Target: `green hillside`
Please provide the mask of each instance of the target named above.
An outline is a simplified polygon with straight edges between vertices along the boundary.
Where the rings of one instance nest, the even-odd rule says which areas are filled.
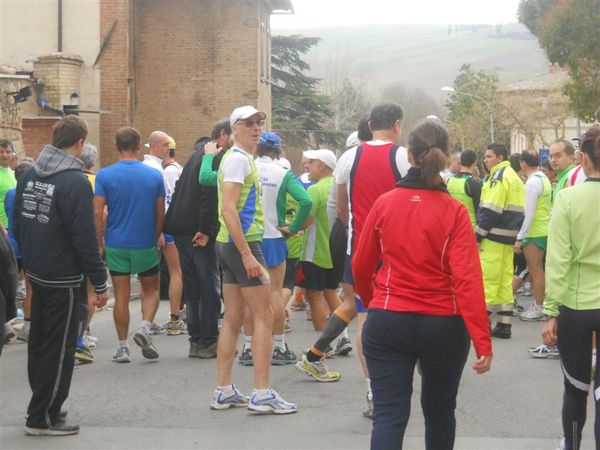
[[[407,86],[421,88],[435,98],[442,99],[441,87],[452,84],[462,63],[470,63],[473,67],[496,71],[502,82],[510,82],[546,72],[548,62],[535,37],[519,24],[510,24],[505,26],[478,25],[454,27],[429,25],[413,25],[342,27],[285,30],[276,28],[272,34],[298,34],[321,37],[322,41],[306,58],[312,67],[311,74],[326,80],[335,79],[346,73],[352,78],[361,78],[375,90],[390,82],[401,82]]]

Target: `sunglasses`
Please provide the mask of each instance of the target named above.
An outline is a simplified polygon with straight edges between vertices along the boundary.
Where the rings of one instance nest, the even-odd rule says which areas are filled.
[[[265,124],[265,120],[259,119],[261,120],[253,121],[245,121],[247,120],[237,122],[238,124],[242,124],[249,128],[254,127],[252,126],[256,125],[260,127],[264,125]]]

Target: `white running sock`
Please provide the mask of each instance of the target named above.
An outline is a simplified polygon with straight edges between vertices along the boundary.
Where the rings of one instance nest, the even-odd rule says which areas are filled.
[[[217,386],[217,389],[222,391],[226,393],[230,393],[234,391],[234,385],[232,384],[224,386]]]
[[[253,349],[252,348],[252,336],[250,336],[244,335],[244,346],[242,351],[249,350]]]
[[[126,340],[122,340],[124,341],[119,340],[118,342],[119,348],[128,348],[128,341]]]
[[[141,328],[147,333],[150,334],[151,330],[151,326],[152,324],[151,322],[146,320],[142,320]]]
[[[348,330],[347,332],[347,327],[346,327],[339,337],[340,338],[344,338],[349,339]]]
[[[367,396],[368,400],[372,401],[373,397],[373,396],[371,388],[371,382],[370,378],[365,378],[365,380],[367,387]]]
[[[281,334],[283,335],[273,335],[273,341],[274,347],[278,348],[283,351],[287,350],[286,349],[285,340],[285,334]]]
[[[253,393],[258,397],[260,398],[267,397],[269,394],[269,388],[265,388],[267,389],[254,389]]]

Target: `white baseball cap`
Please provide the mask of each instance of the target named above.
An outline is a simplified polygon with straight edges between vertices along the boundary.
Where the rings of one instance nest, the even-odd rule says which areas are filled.
[[[319,149],[317,150],[309,150],[303,152],[303,157],[310,160],[317,160],[321,161],[333,170],[335,168],[337,161],[336,155],[333,151],[326,149]]]
[[[353,131],[348,137],[346,141],[346,149],[349,149],[357,146],[360,145],[360,141],[358,137],[358,131]]]
[[[281,167],[289,171],[291,170],[291,164],[289,160],[285,158],[282,157],[278,159],[275,159],[275,163]]]
[[[240,107],[235,108],[230,117],[230,125],[234,125],[238,121],[247,119],[251,117],[256,114],[260,114],[262,120],[266,119],[266,114],[263,112],[258,110],[253,106],[248,105]]]

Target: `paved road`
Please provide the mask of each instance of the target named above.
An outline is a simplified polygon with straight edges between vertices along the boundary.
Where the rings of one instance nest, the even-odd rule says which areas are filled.
[[[65,449],[135,448],[146,449],[179,448],[226,449],[365,449],[369,447],[371,422],[360,415],[366,393],[355,351],[347,357],[337,357],[328,361],[329,367],[343,372],[343,379],[337,383],[317,383],[299,374],[290,366],[272,368],[272,384],[286,398],[299,404],[299,413],[288,416],[256,416],[243,409],[212,411],[208,408],[215,382],[215,361],[187,358],[187,336],[159,336],[157,344],[161,357],[157,362],[145,361],[132,343],[133,363],[121,365],[110,362],[117,342],[110,312],[99,312],[94,320],[93,331],[100,339],[93,364],[76,367],[70,396],[65,405],[71,420],[82,425],[78,436],[56,438],[24,436],[22,429],[30,393],[26,374],[26,344],[11,344],[6,347],[0,363],[0,448]],[[555,449],[561,435],[560,410],[562,383],[559,360],[532,360],[526,353],[527,347],[538,343],[540,323],[522,323],[517,319],[513,329],[513,339],[506,341],[495,340],[493,369],[488,375],[476,376],[470,368],[465,369],[458,400],[456,449]],[[419,402],[419,378],[416,374],[412,416],[406,434],[405,449],[423,449],[423,422]],[[315,333],[302,312],[294,312],[292,316],[293,333],[288,334],[288,344],[298,352],[313,341]],[[246,393],[251,389],[251,368],[235,365],[235,383]],[[592,422],[586,425],[583,449],[593,449]],[[139,301],[131,302],[132,329],[139,325]],[[158,317],[167,318],[168,302],[162,302]],[[587,416],[593,421],[591,409]]]

